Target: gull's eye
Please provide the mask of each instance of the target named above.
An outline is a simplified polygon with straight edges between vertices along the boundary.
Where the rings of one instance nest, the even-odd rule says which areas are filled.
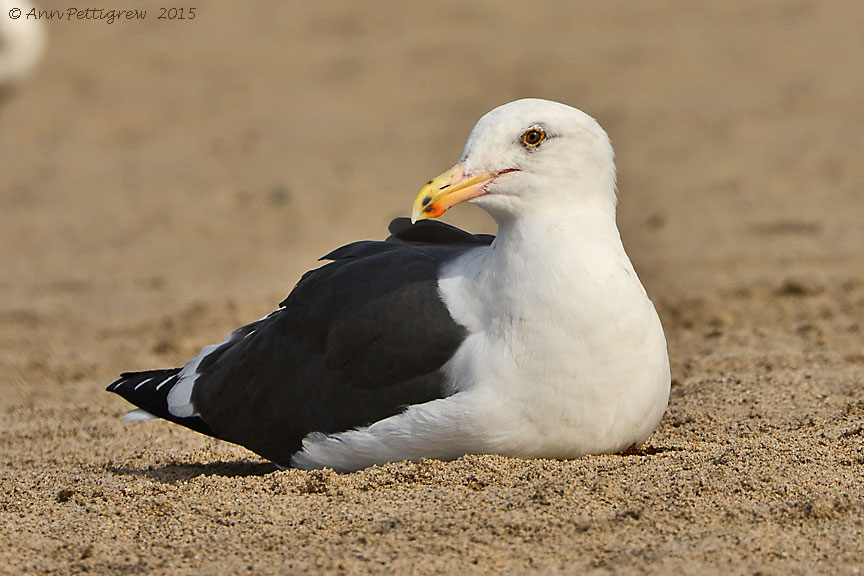
[[[546,139],[546,135],[545,131],[537,127],[535,127],[528,130],[523,134],[521,139],[523,146],[530,148],[535,148]]]

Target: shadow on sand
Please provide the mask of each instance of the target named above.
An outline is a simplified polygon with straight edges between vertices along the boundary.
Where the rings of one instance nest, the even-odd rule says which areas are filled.
[[[239,460],[235,461],[220,461],[200,464],[178,463],[173,463],[160,466],[149,466],[145,468],[139,468],[128,466],[107,466],[106,471],[125,476],[143,476],[164,483],[175,483],[189,480],[199,476],[219,476],[228,478],[252,476],[263,476],[278,470],[277,466],[269,462],[255,462]]]

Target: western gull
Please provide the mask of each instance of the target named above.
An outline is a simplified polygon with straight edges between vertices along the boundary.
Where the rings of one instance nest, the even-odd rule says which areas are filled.
[[[471,132],[457,165],[423,186],[414,203],[412,217],[393,220],[387,240],[354,242],[322,257],[330,262],[305,274],[276,311],[231,333],[223,343],[209,346],[182,368],[126,373],[107,388],[140,408],[127,414],[127,421],[159,417],[247,448],[282,466],[347,472],[386,462],[427,458],[450,460],[472,452],[527,458],[574,458],[593,453],[616,453],[644,442],[658,425],[668,403],[671,376],[661,322],[622,245],[616,223],[616,175],[610,138],[593,118],[570,106],[538,99],[523,99],[498,107],[481,118]],[[476,235],[430,219],[465,200],[484,208],[498,223],[498,236]]]

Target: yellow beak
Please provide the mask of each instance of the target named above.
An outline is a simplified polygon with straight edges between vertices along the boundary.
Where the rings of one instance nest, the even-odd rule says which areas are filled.
[[[486,192],[484,186],[493,180],[498,174],[485,173],[467,176],[461,164],[457,164],[452,168],[431,180],[422,188],[414,201],[412,215],[412,223],[422,219],[439,217],[451,207],[462,202],[478,197]]]

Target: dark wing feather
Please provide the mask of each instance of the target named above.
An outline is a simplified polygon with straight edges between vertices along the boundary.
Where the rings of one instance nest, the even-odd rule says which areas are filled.
[[[414,244],[465,244],[488,245],[495,239],[494,235],[484,234],[473,234],[451,225],[439,221],[429,220],[422,220],[412,224],[409,218],[395,218],[389,225],[390,236],[386,241]]]
[[[180,368],[163,370],[154,370],[139,372],[129,372],[121,374],[120,378],[108,386],[108,390],[116,393],[151,414],[182,425],[207,435],[215,435],[198,416],[179,418],[170,413],[167,402],[167,396],[171,389],[178,383]]]
[[[421,222],[422,230],[404,226],[405,218],[391,223],[392,236],[385,242],[358,242],[339,248],[324,257],[334,261],[306,274],[276,311],[265,318],[236,330],[229,339],[201,360],[192,396],[193,406],[210,434],[245,446],[267,458],[287,465],[309,432],[335,433],[364,426],[401,412],[406,406],[444,397],[449,393],[439,368],[451,358],[467,334],[452,318],[436,290],[439,267],[466,250],[492,241],[489,237],[473,235],[439,222]],[[134,395],[123,396],[135,403]]]

